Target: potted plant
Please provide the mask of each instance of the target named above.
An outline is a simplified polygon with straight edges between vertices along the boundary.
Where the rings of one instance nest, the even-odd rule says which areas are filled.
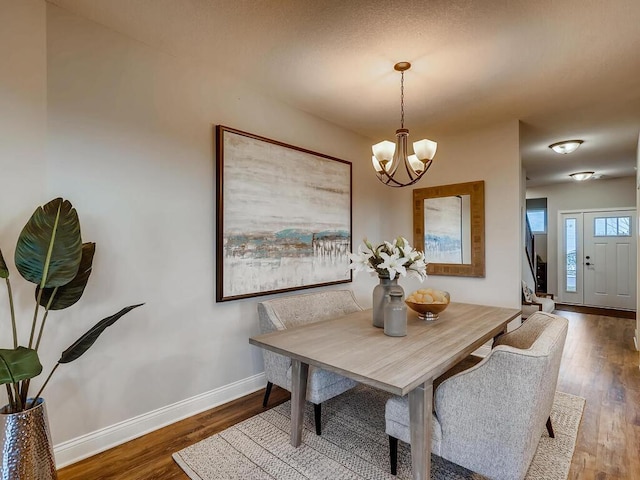
[[[130,311],[143,304],[129,306],[97,323],[62,353],[60,358],[35,396],[29,397],[31,379],[39,375],[43,369],[38,356],[38,352],[50,312],[65,309],[73,305],[81,298],[91,273],[96,243],[82,243],[79,219],[76,211],[69,201],[57,198],[37,208],[20,233],[15,252],[15,266],[22,277],[35,285],[35,306],[28,343],[21,345],[17,333],[16,318],[8,266],[0,249],[0,279],[4,279],[6,283],[13,341],[13,348],[0,349],[0,384],[5,385],[8,402],[0,411],[2,462],[3,468],[8,468],[8,479],[23,478],[55,479],[56,475],[45,407],[41,395],[52,375],[60,365],[74,361],[89,349],[104,330]],[[24,428],[35,429],[25,432]]]

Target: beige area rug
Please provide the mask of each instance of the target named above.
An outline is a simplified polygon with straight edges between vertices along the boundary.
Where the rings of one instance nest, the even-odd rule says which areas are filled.
[[[312,406],[307,405],[303,443],[298,449],[289,445],[290,417],[290,403],[287,402],[253,417],[174,454],[173,458],[192,480],[228,480],[232,479],[255,480],[297,480],[301,479],[320,480],[357,479],[366,480],[411,478],[410,447],[399,441],[398,462],[398,477],[389,474],[389,454],[388,439],[384,430],[384,405],[390,394],[362,385],[323,404],[323,432],[321,436],[315,435]],[[526,480],[565,480],[568,475],[585,399],[557,392],[551,415],[556,439],[549,438],[545,430],[527,475]],[[432,454],[432,479],[449,480],[484,478]]]

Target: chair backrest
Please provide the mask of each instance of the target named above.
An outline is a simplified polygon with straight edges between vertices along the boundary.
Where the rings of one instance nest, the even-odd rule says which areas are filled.
[[[443,382],[436,391],[436,414],[442,425],[443,457],[491,478],[500,479],[523,478],[532,459],[553,404],[559,369],[569,321],[564,318],[553,314],[538,312],[529,317],[522,326],[499,339],[489,355],[476,366]]]
[[[259,328],[261,333],[267,333],[277,330],[281,330],[308,323],[319,321],[363,310],[355,299],[353,292],[349,290],[334,290],[318,293],[295,295],[278,298],[258,303]],[[267,381],[289,390],[291,380],[288,375],[288,371],[291,365],[291,359],[266,349],[262,349]]]
[[[556,328],[561,328],[561,324],[567,322],[556,322],[558,316],[549,314],[542,312],[537,312],[532,315],[516,329],[508,333],[497,338],[493,346],[494,348],[500,345],[505,345],[524,350],[531,348],[539,337],[551,324],[556,323]],[[542,348],[542,344],[537,346],[538,349]]]
[[[325,292],[287,296],[258,303],[258,310],[261,334],[276,330],[281,330],[309,323],[328,319],[362,310],[351,290],[334,290]]]

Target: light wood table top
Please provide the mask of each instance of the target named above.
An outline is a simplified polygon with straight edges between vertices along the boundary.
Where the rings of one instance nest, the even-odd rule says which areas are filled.
[[[366,384],[400,395],[405,395],[424,382],[439,376],[490,339],[503,331],[508,323],[520,314],[520,309],[496,307],[452,302],[436,321],[421,321],[414,312],[409,310],[407,337],[391,337],[384,334],[383,329],[372,327],[371,310],[366,310],[341,317],[249,338],[251,344],[276,352],[308,364],[339,373]]]
[[[430,476],[433,380],[464,358],[488,340],[506,330],[507,324],[521,313],[516,309],[457,303],[451,303],[438,319],[430,322],[419,319],[415,312],[409,313],[407,337],[390,337],[385,335],[383,329],[373,327],[371,309],[340,317],[250,338],[250,343],[292,358],[291,444],[296,447],[301,444],[305,401],[309,365],[317,366],[398,395],[408,395],[411,445],[412,473],[413,480],[428,480]]]

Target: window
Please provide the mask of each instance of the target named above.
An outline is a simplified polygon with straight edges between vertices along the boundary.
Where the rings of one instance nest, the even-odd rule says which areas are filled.
[[[577,292],[577,284],[576,280],[577,276],[577,266],[576,262],[577,258],[577,220],[574,218],[567,218],[565,221],[565,246],[566,250],[565,259],[565,269],[566,275],[565,279],[566,285],[566,291],[573,293]]]
[[[624,217],[596,217],[594,220],[594,236],[600,237],[607,236],[631,236],[631,216],[626,216]]]
[[[527,216],[532,233],[537,234],[547,234],[547,228],[546,209],[527,209]]]

